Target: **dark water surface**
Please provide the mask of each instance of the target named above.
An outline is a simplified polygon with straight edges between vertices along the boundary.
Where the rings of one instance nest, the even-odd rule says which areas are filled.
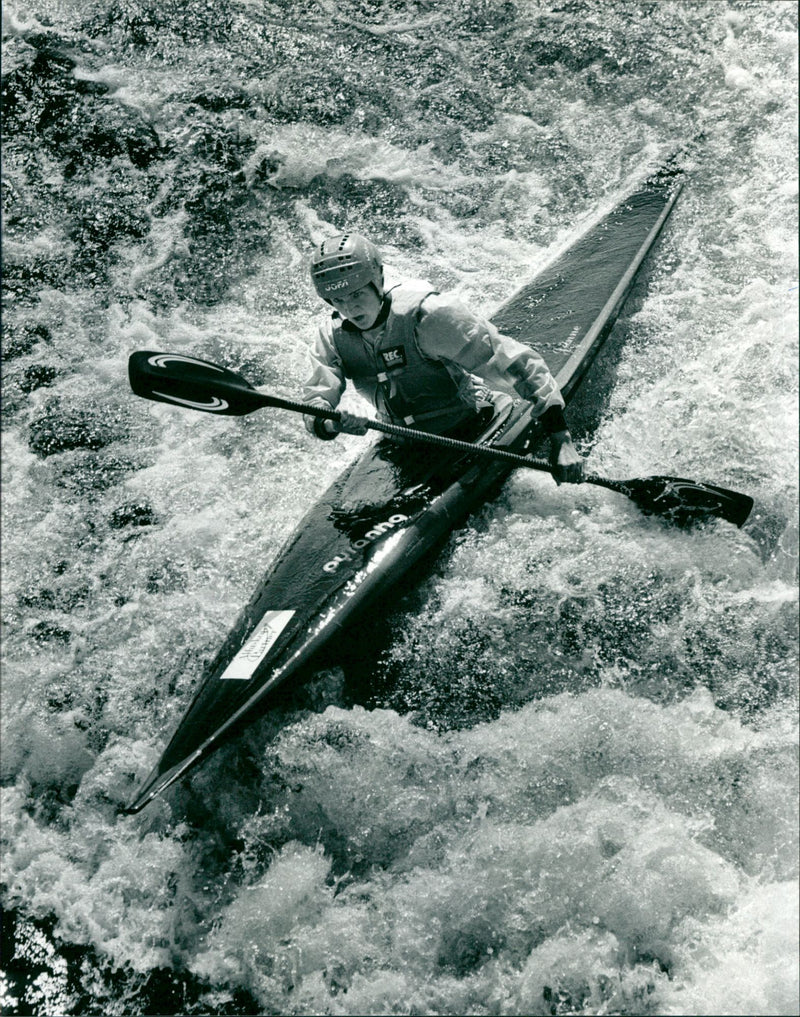
[[[4,4],[3,605],[3,791],[4,1009],[11,1014],[792,1014],[797,1012],[797,3],[787,2],[357,2],[13,0]],[[116,813],[155,761],[203,669],[293,524],[367,439],[315,443],[295,416],[275,411],[224,420],[146,403],[128,393],[125,361],[133,348],[171,349],[222,362],[279,395],[297,396],[319,307],[303,268],[311,244],[348,225],[372,235],[396,272],[429,278],[487,314],[679,145],[688,145],[686,192],[613,337],[620,359],[601,425],[585,446],[592,471],[616,477],[666,473],[716,482],[752,494],[757,508],[743,531],[722,523],[689,532],[670,529],[599,488],[557,489],[547,477],[520,474],[449,546],[420,586],[399,591],[394,609],[350,645],[351,652],[186,783],[132,819]]]

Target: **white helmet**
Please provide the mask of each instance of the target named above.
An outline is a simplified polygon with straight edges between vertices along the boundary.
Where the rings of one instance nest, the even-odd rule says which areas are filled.
[[[318,295],[328,302],[337,295],[357,290],[370,283],[374,285],[379,296],[383,295],[383,266],[379,250],[368,240],[357,233],[347,233],[325,240],[312,257],[310,265],[312,280]]]

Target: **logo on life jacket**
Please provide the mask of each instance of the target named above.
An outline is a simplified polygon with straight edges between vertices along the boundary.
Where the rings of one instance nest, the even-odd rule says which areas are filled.
[[[381,356],[383,360],[385,368],[388,370],[401,367],[405,367],[407,363],[404,345],[400,345],[381,351]]]

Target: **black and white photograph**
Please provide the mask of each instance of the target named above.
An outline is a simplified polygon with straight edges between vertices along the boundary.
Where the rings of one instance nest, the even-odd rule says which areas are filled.
[[[419,1015],[434,1017],[795,1017],[800,1011],[799,626],[798,0],[4,0],[2,8],[2,330],[0,772],[0,1010],[9,1017],[281,1017]]]

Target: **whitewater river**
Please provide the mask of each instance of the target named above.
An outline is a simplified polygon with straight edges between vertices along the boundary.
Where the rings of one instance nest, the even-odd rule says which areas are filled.
[[[2,673],[3,1005],[7,1014],[797,1014],[797,77],[797,3],[425,0],[7,0],[4,7],[3,669]],[[360,660],[319,673],[306,690],[137,817],[117,814],[156,760],[206,664],[299,517],[368,439],[315,442],[296,415],[273,410],[225,420],[146,402],[129,393],[126,356],[136,348],[184,352],[225,364],[277,395],[298,396],[320,307],[304,267],[312,244],[348,225],[370,234],[396,272],[428,278],[487,314],[680,146],[685,146],[686,189],[614,335],[621,355],[600,427],[583,445],[592,471],[610,476],[670,474],[715,482],[753,495],[756,509],[744,528],[672,529],[598,487],[557,488],[546,475],[520,474],[445,549],[430,574],[354,637]]]

